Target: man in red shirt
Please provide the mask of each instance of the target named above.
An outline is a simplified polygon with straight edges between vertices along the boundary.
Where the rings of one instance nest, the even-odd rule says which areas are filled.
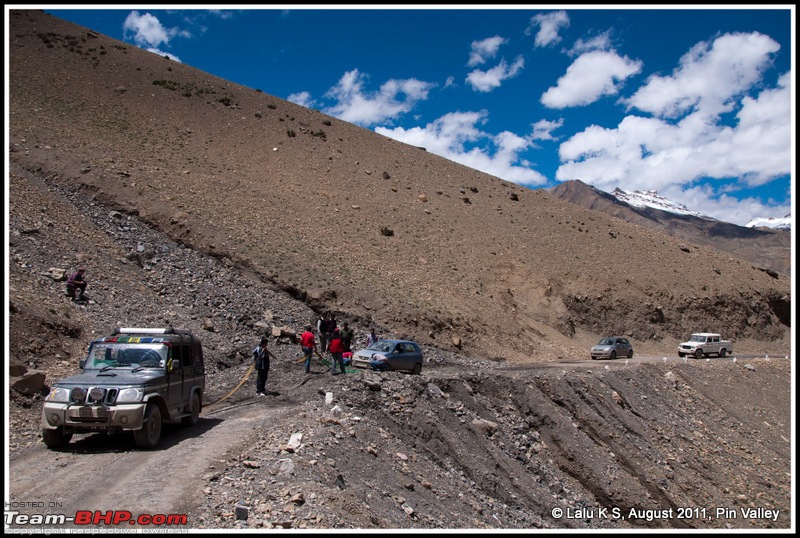
[[[344,342],[340,334],[340,330],[337,327],[333,332],[329,342],[329,350],[332,356],[331,371],[332,375],[337,375],[336,366],[339,365],[342,374],[345,374],[345,367],[343,361],[343,353],[345,350]]]
[[[300,345],[303,351],[305,358],[305,373],[310,373],[310,364],[312,355],[316,349],[316,341],[314,335],[311,331],[312,329],[311,325],[307,325],[300,338]]]

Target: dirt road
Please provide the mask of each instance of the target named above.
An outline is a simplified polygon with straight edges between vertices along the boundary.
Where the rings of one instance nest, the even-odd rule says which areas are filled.
[[[44,503],[44,513],[60,513],[69,515],[81,510],[106,512],[124,509],[135,514],[179,514],[203,488],[202,475],[225,459],[227,450],[245,437],[269,422],[278,409],[241,405],[236,408],[205,415],[196,427],[166,426],[158,450],[148,451],[132,450],[132,439],[130,435],[109,436],[101,435],[76,436],[68,448],[62,451],[39,449],[11,462],[9,477],[12,499],[19,503]]]
[[[361,372],[335,377],[321,371],[306,377],[293,365],[277,366],[268,398],[254,398],[249,382],[226,400],[206,409],[197,427],[166,426],[161,444],[152,451],[135,450],[130,436],[79,435],[61,452],[38,448],[11,460],[8,475],[13,510],[27,515],[125,511],[137,515],[186,515],[186,527],[202,529],[465,528],[507,529],[742,528],[753,530],[788,528],[791,516],[791,459],[790,362],[780,358],[687,360],[640,357],[627,361],[579,361],[522,368],[477,369],[454,365],[427,368],[422,375]],[[674,517],[638,518],[597,517],[607,508],[657,510]],[[697,507],[698,518],[674,518],[675,509]],[[708,516],[714,507],[725,507],[727,518]],[[294,449],[286,446],[294,434],[303,439]],[[759,516],[745,518],[744,508]],[[558,512],[582,517],[554,517]]]

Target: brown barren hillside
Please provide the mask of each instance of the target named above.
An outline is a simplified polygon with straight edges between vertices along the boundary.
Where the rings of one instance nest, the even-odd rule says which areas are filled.
[[[675,342],[696,330],[718,331],[732,339],[788,346],[792,286],[787,275],[772,276],[749,262],[557,200],[544,191],[529,190],[273,96],[262,90],[241,86],[36,11],[10,11],[10,164],[21,178],[31,173],[57,188],[89,195],[100,204],[159,229],[183,246],[211,255],[274,285],[318,311],[331,310],[362,325],[379,324],[426,344],[512,361],[544,361],[585,352],[586,343],[608,333],[626,334],[642,345],[673,348]],[[100,245],[82,244],[79,259],[91,268],[107,255]],[[77,264],[76,252],[60,252],[63,265]],[[9,200],[12,216],[20,194],[12,183]],[[46,215],[54,227],[62,226],[58,215]]]

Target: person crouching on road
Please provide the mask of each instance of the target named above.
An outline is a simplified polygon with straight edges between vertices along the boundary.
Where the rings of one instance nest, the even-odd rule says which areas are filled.
[[[257,373],[256,384],[257,396],[266,396],[266,385],[270,364],[269,352],[267,348],[268,340],[267,336],[263,336],[260,341],[260,345],[256,347],[253,351],[255,366]]]
[[[312,355],[316,349],[316,343],[314,335],[311,331],[312,331],[311,325],[307,325],[300,338],[300,345],[305,357],[305,373],[310,373],[310,366]]]
[[[337,364],[339,365],[342,374],[345,374],[345,367],[343,361],[343,354],[345,350],[344,342],[341,336],[339,328],[333,330],[333,332],[329,342],[329,350],[332,356],[331,369],[332,375],[337,375]]]

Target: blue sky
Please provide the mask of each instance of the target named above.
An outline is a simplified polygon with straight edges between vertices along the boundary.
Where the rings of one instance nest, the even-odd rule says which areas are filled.
[[[794,6],[780,5],[720,9],[655,6],[583,9],[568,5],[440,6],[234,6],[203,10],[145,4],[67,9],[36,6],[56,16],[163,55],[222,78],[307,106],[499,177],[534,189],[577,178],[602,190],[652,190],[705,215],[743,225],[755,217],[782,217],[791,213],[795,165],[794,54]]]

